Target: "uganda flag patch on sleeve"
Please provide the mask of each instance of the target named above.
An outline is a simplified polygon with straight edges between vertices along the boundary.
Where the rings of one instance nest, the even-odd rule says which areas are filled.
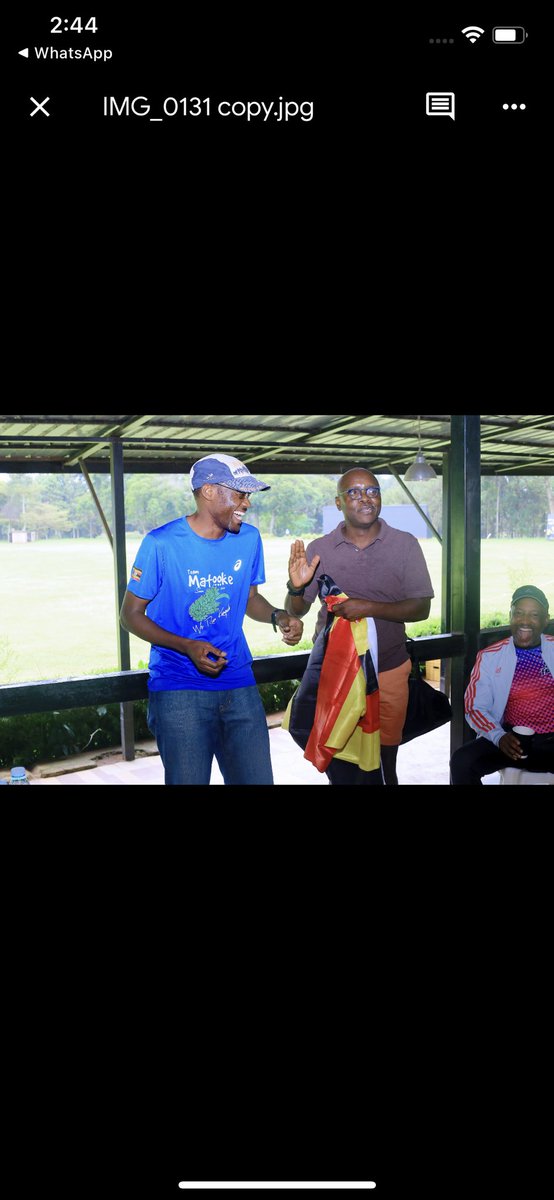
[[[131,572],[131,579],[139,583],[142,575],[142,570],[133,565]]]

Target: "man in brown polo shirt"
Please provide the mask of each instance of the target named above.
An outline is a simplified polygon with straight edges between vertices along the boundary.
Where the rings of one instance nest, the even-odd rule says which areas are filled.
[[[318,596],[318,577],[327,574],[349,598],[334,608],[333,612],[351,621],[364,617],[374,617],[377,631],[380,704],[381,760],[386,784],[397,784],[396,759],[404,724],[408,699],[408,681],[411,665],[405,644],[405,622],[425,619],[429,615],[431,599],[434,593],[424,556],[416,537],[390,526],[380,517],[381,497],[379,485],[374,475],[364,468],[351,468],[339,481],[335,502],[344,519],[332,532],[309,543],[306,551],[302,540],[295,541],[291,548],[285,609],[293,615],[304,617]],[[327,772],[331,782],[351,784],[362,781],[362,774],[354,764],[334,760]],[[314,640],[326,623],[327,607],[322,604],[317,619]]]

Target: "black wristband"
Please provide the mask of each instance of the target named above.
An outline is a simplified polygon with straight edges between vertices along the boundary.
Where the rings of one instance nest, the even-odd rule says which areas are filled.
[[[287,590],[290,595],[303,595],[304,592],[307,585],[299,588],[295,588],[291,583],[290,578],[287,582]]]
[[[271,622],[273,625],[274,631],[277,632],[278,627],[276,618],[278,613],[285,610],[273,610],[271,614]]]

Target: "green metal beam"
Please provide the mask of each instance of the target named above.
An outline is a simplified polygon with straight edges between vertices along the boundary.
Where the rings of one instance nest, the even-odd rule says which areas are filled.
[[[450,545],[446,568],[450,575],[452,631],[465,633],[465,655],[452,661],[451,688],[452,717],[451,734],[451,750],[456,749],[471,738],[471,732],[464,718],[464,694],[477,653],[480,621],[480,417],[476,415],[453,415],[451,429],[449,508]]]
[[[446,450],[443,454],[442,469],[442,545],[441,568],[441,632],[446,632],[452,628],[451,575],[451,547],[450,524],[450,452]]]
[[[125,533],[124,481],[123,462],[123,446],[120,440],[113,440],[110,445],[110,464],[111,474],[114,569],[118,663],[120,672],[130,670],[130,644],[129,633],[122,627],[119,616],[127,584]],[[127,761],[134,759],[134,725],[132,704],[124,702],[120,706],[120,721],[123,759]]]
[[[86,466],[82,460],[79,460],[79,464],[86,483],[88,487],[97,510],[111,547],[113,551],[113,539],[108,522]]]

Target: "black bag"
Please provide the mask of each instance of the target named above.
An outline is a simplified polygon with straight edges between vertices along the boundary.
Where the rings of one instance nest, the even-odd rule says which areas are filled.
[[[418,661],[414,661],[413,653],[408,641],[406,645],[412,661],[412,670],[408,680],[409,694],[407,712],[402,734],[401,744],[405,744],[414,738],[441,726],[451,720],[452,712],[448,697],[441,691],[434,688],[424,680],[420,673]]]

